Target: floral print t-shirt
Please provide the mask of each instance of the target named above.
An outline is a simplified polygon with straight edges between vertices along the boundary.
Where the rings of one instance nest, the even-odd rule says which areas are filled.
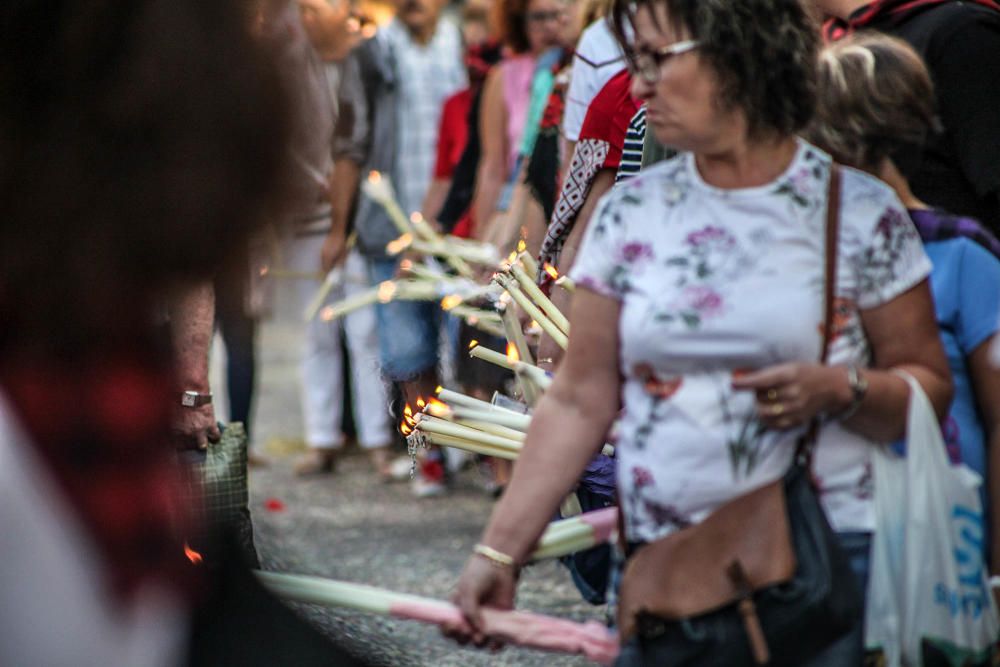
[[[618,485],[629,541],[649,541],[701,520],[723,503],[781,477],[789,467],[799,430],[766,430],[756,417],[754,392],[732,390],[733,374],[791,361],[818,362],[822,337],[826,205],[831,158],[802,140],[790,167],[770,185],[743,189],[718,189],[702,181],[691,153],[677,156],[616,187],[599,204],[571,274],[579,286],[621,302],[619,328],[624,410],[617,426]],[[829,363],[867,365],[871,356],[858,311],[883,305],[927,278],[931,267],[916,231],[899,201],[886,185],[860,171],[843,168],[834,331]],[[870,453],[875,444],[833,422],[824,424],[814,458],[814,469],[831,522],[839,530],[872,530],[874,526]]]

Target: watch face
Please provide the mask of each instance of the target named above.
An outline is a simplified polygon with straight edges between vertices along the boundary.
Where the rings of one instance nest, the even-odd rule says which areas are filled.
[[[198,400],[198,394],[191,392],[184,392],[181,397],[181,405],[187,407],[196,407]]]

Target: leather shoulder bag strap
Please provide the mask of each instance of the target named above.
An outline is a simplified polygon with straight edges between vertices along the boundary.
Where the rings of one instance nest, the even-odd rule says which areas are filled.
[[[831,161],[826,211],[825,236],[824,316],[820,357],[820,363],[826,365],[833,332],[835,293],[837,281],[837,274],[841,193],[841,167],[836,163]],[[817,441],[821,420],[817,415],[811,421],[806,432],[799,441],[796,452],[796,461],[810,468],[814,445]]]

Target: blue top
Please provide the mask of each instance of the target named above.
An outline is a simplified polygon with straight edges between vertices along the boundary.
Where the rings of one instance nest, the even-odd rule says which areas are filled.
[[[966,360],[975,349],[997,332],[1000,321],[1000,260],[966,236],[925,243],[925,249],[934,266],[930,278],[937,319],[955,387],[955,397],[942,429],[952,462],[963,462],[983,476],[985,485],[987,462],[985,434]]]

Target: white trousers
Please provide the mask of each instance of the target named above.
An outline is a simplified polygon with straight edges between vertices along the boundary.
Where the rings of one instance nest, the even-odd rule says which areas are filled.
[[[318,316],[306,325],[304,352],[301,365],[302,381],[302,401],[305,424],[305,435],[308,446],[319,448],[340,448],[343,444],[344,438],[341,428],[343,401],[343,363],[340,339],[342,328],[347,337],[347,347],[350,357],[354,419],[358,434],[358,443],[366,449],[390,444],[392,438],[387,391],[382,378],[378,354],[379,347],[374,306],[368,306],[333,322],[325,322]],[[343,280],[328,293],[324,307],[369,288],[366,261],[353,249],[343,265]],[[285,262],[288,270],[306,272],[317,271],[324,235],[294,237],[289,243]],[[299,312],[303,312],[320,288],[320,281],[298,280]]]

